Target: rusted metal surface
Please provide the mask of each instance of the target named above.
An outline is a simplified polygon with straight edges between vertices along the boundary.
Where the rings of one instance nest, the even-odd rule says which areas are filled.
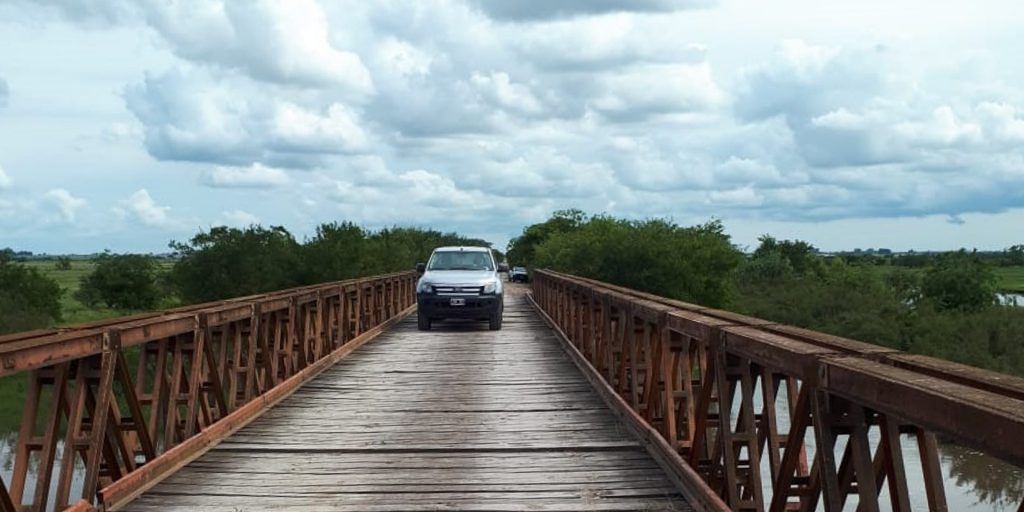
[[[988,371],[673,300],[556,272],[536,271],[533,283],[534,300],[570,343],[584,371],[600,377],[598,387],[611,389],[623,405],[662,441],[672,453],[662,458],[678,475],[698,474],[702,482],[693,489],[710,488],[731,510],[815,510],[819,505],[829,512],[842,510],[849,501],[857,504],[857,510],[909,510],[911,491],[924,492],[931,510],[947,510],[936,440],[937,434],[1019,465],[1024,465],[1024,380]],[[922,467],[924,490],[907,481],[904,465],[909,461]],[[904,452],[899,436],[912,436],[918,447],[911,453]],[[883,488],[888,490],[887,503],[879,503]]]
[[[685,462],[680,455],[659,432],[634,410],[608,383],[580,350],[568,338],[562,330],[553,320],[535,301],[531,300],[546,322],[554,329],[567,352],[612,411],[616,413],[653,456],[687,499],[688,503],[696,510],[707,511],[729,511],[728,505],[701,479],[701,475]]]
[[[379,332],[383,325],[409,312],[414,305],[416,273],[409,272],[324,284],[66,328],[0,337],[0,376],[25,372],[29,381],[10,488],[0,481],[0,511],[62,509],[76,501],[79,508],[94,503],[101,488],[107,501],[118,503],[166,475],[178,465],[198,455],[278,401],[301,384]],[[26,481],[30,470],[38,477],[31,496],[25,495]],[[73,477],[80,471],[81,492],[73,492]],[[57,444],[63,432],[64,456],[57,458]],[[56,503],[47,503],[52,490]]]
[[[693,510],[641,445],[658,436],[632,437],[572,363],[565,358],[553,332],[545,327],[526,301],[521,285],[505,286],[504,327],[491,332],[484,322],[437,322],[430,332],[419,331],[410,317],[315,378],[278,405],[125,506],[128,512],[216,510],[363,511],[632,511],[687,512]]]

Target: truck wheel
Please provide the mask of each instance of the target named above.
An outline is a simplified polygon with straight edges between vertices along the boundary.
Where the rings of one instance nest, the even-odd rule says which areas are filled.
[[[489,330],[500,330],[502,326],[502,313],[500,310],[497,312],[492,314],[489,319]]]
[[[429,331],[431,328],[431,320],[424,315],[418,313],[417,317],[418,325],[418,329],[422,331]]]

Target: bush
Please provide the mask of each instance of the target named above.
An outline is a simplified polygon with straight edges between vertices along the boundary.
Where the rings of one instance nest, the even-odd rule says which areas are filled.
[[[709,306],[722,306],[728,301],[731,288],[731,275],[743,256],[731,244],[720,222],[715,221],[692,227],[681,227],[666,220],[633,221],[604,216],[595,216],[576,223],[573,229],[550,235],[536,247],[533,264]]]
[[[921,280],[921,296],[932,303],[941,310],[979,311],[996,303],[996,277],[990,266],[975,254],[961,250],[942,254],[935,259],[933,265],[927,268]]]
[[[300,284],[299,244],[285,228],[277,226],[266,228],[259,226],[251,226],[243,229],[224,227],[214,227],[208,232],[199,232],[187,243],[172,242],[171,247],[176,250],[180,257],[171,272],[170,280],[183,299],[190,303],[203,302],[262,293],[296,286]]]
[[[822,259],[817,256],[817,250],[809,243],[798,240],[778,240],[767,234],[758,238],[760,244],[751,257],[755,260],[760,260],[771,255],[781,258],[788,262],[789,266],[795,273],[800,274],[821,271]]]
[[[55,281],[44,276],[36,269],[26,267],[16,262],[12,250],[0,250],[0,334],[49,327],[61,320],[61,301],[62,291]]]
[[[111,308],[126,310],[154,309],[163,295],[159,282],[158,265],[153,257],[135,254],[115,254],[105,253],[95,259],[96,266],[92,272],[81,279],[81,285],[75,297],[85,304],[92,306],[101,304]]]
[[[350,222],[322,224],[317,227],[315,236],[307,241],[301,249],[303,282],[326,282],[347,279],[361,275],[363,262],[365,258],[365,245],[367,234],[361,227]]]
[[[513,238],[509,243],[507,247],[506,257],[510,265],[529,267],[537,266],[535,259],[537,248],[544,242],[550,238],[576,231],[586,220],[586,216],[582,211],[573,209],[556,211],[552,214],[551,218],[544,222],[528,226],[524,228],[521,236]]]
[[[485,241],[432,230],[399,227],[370,231],[351,223],[325,223],[317,227],[316,235],[300,245],[285,228],[253,226],[243,229],[219,227],[197,234],[187,243],[171,242],[180,257],[171,273],[170,280],[186,302],[201,302],[268,292],[292,287],[400,271],[412,270],[416,262],[425,260],[434,248],[444,245],[491,245]]]
[[[72,264],[70,258],[66,256],[61,256],[56,259],[55,268],[58,270],[66,271],[72,269]]]
[[[848,265],[840,260],[829,262],[822,261],[814,273],[799,275],[789,269],[789,260],[777,253],[768,253],[763,256],[752,258],[743,264],[737,274],[737,293],[734,305],[740,312],[779,322],[893,347],[904,348],[902,329],[905,317],[910,311],[909,306],[901,301],[896,291],[870,266]]]

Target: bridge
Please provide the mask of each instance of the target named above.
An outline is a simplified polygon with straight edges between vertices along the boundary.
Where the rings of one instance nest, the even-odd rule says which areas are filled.
[[[1024,465],[1024,379],[656,296],[558,272],[537,271],[530,289],[509,286],[504,330],[454,323],[428,333],[415,330],[415,272],[330,283],[63,328],[0,336],[0,377],[22,374],[29,382],[10,481],[0,481],[0,510],[356,510],[754,510],[911,510],[911,495],[925,494],[928,510],[947,510],[946,486],[939,462],[937,438],[971,447],[1017,465]],[[906,465],[920,466],[921,482],[909,479]]]

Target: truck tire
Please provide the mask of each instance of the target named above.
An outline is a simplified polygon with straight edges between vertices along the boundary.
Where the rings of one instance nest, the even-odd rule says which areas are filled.
[[[503,315],[501,310],[499,310],[492,314],[489,319],[489,329],[493,331],[500,330],[502,326]]]
[[[431,320],[424,315],[418,313],[417,318],[418,329],[422,331],[429,331],[431,328]]]

